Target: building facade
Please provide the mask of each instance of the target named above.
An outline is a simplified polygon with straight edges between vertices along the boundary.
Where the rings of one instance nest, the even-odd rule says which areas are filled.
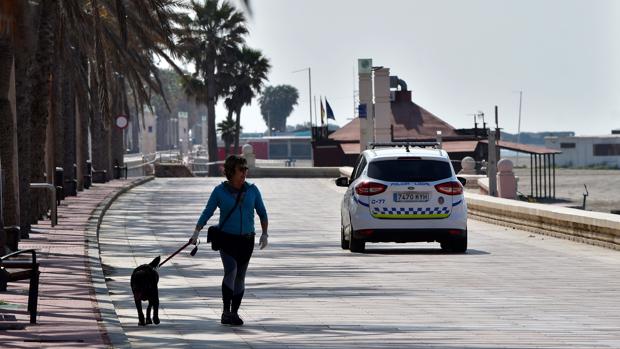
[[[566,167],[586,167],[597,166],[620,167],[620,135],[618,131],[613,131],[611,135],[597,136],[552,137],[545,137],[545,147],[559,150],[561,153],[556,156],[556,165]]]

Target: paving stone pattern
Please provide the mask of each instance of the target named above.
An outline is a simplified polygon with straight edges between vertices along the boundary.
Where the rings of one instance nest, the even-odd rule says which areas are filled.
[[[89,264],[95,262],[88,259],[85,249],[85,230],[93,211],[103,200],[132,181],[117,180],[102,184],[96,184],[89,190],[79,193],[77,197],[67,197],[58,208],[59,224],[52,228],[48,220],[32,227],[37,231],[19,243],[20,249],[37,248],[37,257],[41,267],[37,324],[31,326],[26,310],[28,286],[28,280],[9,284],[7,293],[0,293],[0,299],[17,306],[14,317],[21,326],[19,330],[0,331],[0,348],[105,348],[110,346],[106,331],[101,328],[100,315],[91,282]]]
[[[265,200],[270,220],[270,246],[263,251],[256,249],[248,272],[246,296],[240,313],[246,322],[246,326],[234,328],[218,324],[221,311],[220,290],[222,271],[219,255],[203,243],[196,256],[190,257],[188,248],[160,269],[161,325],[139,327],[129,285],[129,275],[137,265],[149,262],[158,255],[166,257],[187,241],[211,190],[221,179],[194,178],[190,179],[158,179],[133,189],[119,198],[105,216],[100,233],[101,252],[111,296],[123,328],[134,348],[444,348],[620,348],[620,252],[469,220],[470,249],[467,254],[442,254],[438,244],[368,244],[368,254],[353,254],[340,248],[340,222],[339,207],[343,191],[327,179],[255,179]]]

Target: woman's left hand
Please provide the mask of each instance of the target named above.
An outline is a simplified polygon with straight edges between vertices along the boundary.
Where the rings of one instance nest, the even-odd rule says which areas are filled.
[[[259,241],[259,247],[261,250],[268,246],[268,235],[265,233],[263,233],[260,238]]]

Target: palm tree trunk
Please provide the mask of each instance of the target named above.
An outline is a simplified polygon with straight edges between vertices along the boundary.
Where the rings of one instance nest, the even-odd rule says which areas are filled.
[[[4,161],[4,169],[2,173],[4,177],[4,184],[0,193],[1,201],[4,205],[4,224],[9,225],[19,225],[19,204],[18,165],[16,131],[16,121],[14,77],[13,50],[8,40],[0,40],[0,156]]]
[[[76,167],[77,191],[84,191],[84,178],[88,149],[88,113],[85,106],[86,103],[81,100],[81,96],[75,95],[76,131]]]
[[[96,111],[95,112],[90,124],[90,128],[92,140],[91,144],[92,150],[92,165],[94,170],[108,170],[109,157],[108,136],[108,132],[105,130],[103,117],[100,112]],[[108,179],[110,174],[108,172]]]
[[[111,156],[113,165],[116,166],[122,167],[124,163],[124,149],[123,130],[115,126],[114,121],[110,128],[111,138]],[[124,79],[120,78],[115,85],[115,89],[113,107],[114,112],[113,116],[123,114],[124,104],[124,98],[125,98],[123,89],[121,88],[124,83]]]
[[[212,60],[207,66],[206,72],[207,90],[208,95],[207,100],[208,118],[207,122],[208,132],[208,146],[209,162],[213,162],[218,161],[218,153],[216,133],[216,126],[215,121],[216,117],[215,112],[215,105],[217,101],[215,94],[216,91],[215,86],[214,75],[215,68]],[[208,168],[208,176],[211,177],[220,176],[218,164],[211,164]]]
[[[76,176],[76,170],[74,164],[76,164],[76,122],[75,99],[73,86],[70,77],[65,73],[62,78],[62,97],[63,105],[64,127],[64,150],[63,165],[65,181],[63,186],[65,195],[70,196],[77,195],[77,186],[75,182]]]
[[[52,149],[46,149],[46,154],[49,151],[53,152],[53,159],[51,162],[51,167],[54,171],[53,174],[54,182],[64,187],[63,181],[57,183],[56,172],[56,168],[63,168],[65,147],[65,129],[66,115],[64,115],[64,109],[65,109],[63,96],[64,92],[63,75],[63,64],[58,53],[61,45],[57,45],[58,50],[56,52],[56,61],[53,66],[52,71],[52,90],[51,107],[52,117],[54,121],[52,131]],[[63,171],[63,178],[65,178],[64,168]]]
[[[18,1],[16,16],[16,30],[14,43],[15,47],[15,86],[16,92],[17,126],[18,158],[23,161],[18,161],[19,183],[20,238],[28,238],[34,216],[31,206],[31,192],[30,188],[31,176],[31,146],[30,142],[32,126],[31,109],[32,103],[31,99],[33,95],[31,91],[32,81],[28,72],[31,63],[34,44],[34,32],[32,28],[36,27],[32,22],[31,8],[28,2]]]
[[[242,152],[239,148],[241,127],[240,126],[240,119],[241,107],[240,107],[234,112],[236,113],[235,128],[235,132],[234,151],[236,154],[240,154]]]
[[[4,229],[3,215],[3,208],[1,200],[0,201],[0,253],[4,254],[6,250],[6,244],[7,238],[6,233]],[[1,155],[0,158],[0,175],[2,172]],[[0,181],[0,188],[2,187],[2,183]]]
[[[225,153],[227,157],[231,152],[230,146],[233,144],[234,144],[236,138],[233,138],[233,139],[232,143],[229,138],[230,137],[226,137],[225,139],[224,137],[225,143]],[[233,119],[233,110],[231,109],[229,110],[228,111],[227,119],[230,125]],[[235,154],[236,152],[234,149],[237,149],[235,148],[232,150],[232,154]],[[232,136],[235,137],[235,135]]]
[[[44,149],[46,141],[46,130],[48,121],[50,97],[50,75],[52,63],[54,55],[54,44],[58,5],[56,1],[52,0],[41,0],[40,5],[40,20],[38,38],[38,47],[31,70],[32,88],[31,92],[33,97],[32,102],[31,113],[32,117],[31,124],[32,125],[30,138],[31,146],[31,171],[30,182],[45,182]],[[32,203],[33,215],[37,218],[42,212],[41,207],[45,207],[45,193],[39,192],[32,192]]]
[[[139,130],[140,126],[139,119],[139,113],[137,109],[136,109],[132,117],[130,117],[131,127],[132,148],[132,152],[136,152],[135,153],[139,152]]]
[[[91,147],[92,165],[94,170],[107,170],[109,165],[108,136],[104,126],[104,119],[105,117],[100,107],[104,102],[99,101],[102,96],[98,91],[100,91],[99,80],[95,72],[97,64],[94,64],[91,70],[91,88],[94,92],[92,96],[91,106],[92,110],[90,125],[91,141]],[[110,174],[108,173],[108,179]]]

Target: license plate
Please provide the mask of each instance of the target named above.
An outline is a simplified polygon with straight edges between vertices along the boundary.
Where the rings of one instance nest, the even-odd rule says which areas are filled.
[[[429,201],[430,195],[428,192],[398,192],[394,193],[394,201],[397,202],[424,202]]]

